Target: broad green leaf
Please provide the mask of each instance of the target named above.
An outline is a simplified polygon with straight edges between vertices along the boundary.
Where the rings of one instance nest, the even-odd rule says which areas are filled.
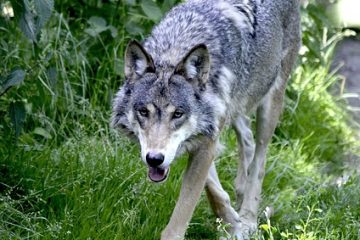
[[[41,136],[47,139],[51,139],[52,137],[50,133],[45,129],[43,128],[38,127],[34,129],[34,134],[40,135]]]
[[[105,19],[100,17],[94,16],[92,16],[88,21],[88,22],[90,26],[89,28],[85,29],[85,32],[90,35],[90,36],[95,37],[102,32],[108,30],[108,27]]]
[[[54,1],[52,0],[34,0],[34,4],[37,15],[36,28],[38,34],[40,30],[46,23],[50,18],[53,10],[54,8]]]
[[[109,25],[108,29],[110,30],[111,34],[111,35],[113,38],[117,37],[118,33],[118,31],[114,26],[110,25]]]
[[[51,67],[46,70],[46,75],[49,81],[51,87],[54,88],[55,88],[57,80],[57,72],[55,67]]]
[[[176,0],[164,0],[163,4],[162,5],[162,11],[165,12],[166,12],[174,6],[176,2]]]
[[[30,6],[30,4],[28,0],[23,0],[24,5],[24,10],[19,22],[19,24],[20,28],[27,38],[33,42],[36,42],[36,28],[34,20],[34,15],[31,11]]]
[[[9,112],[12,124],[13,124],[15,131],[16,138],[18,138],[21,132],[26,115],[26,112],[25,107],[23,102],[19,102],[19,101],[17,102],[12,102],[9,107]]]
[[[127,0],[126,3],[131,6],[137,5],[136,4],[136,0]]]
[[[142,27],[134,21],[131,20],[129,21],[125,24],[125,28],[128,33],[133,35],[137,35],[145,33],[144,32],[144,28]]]
[[[95,27],[102,28],[106,28],[106,20],[104,18],[95,16],[92,16],[88,21],[89,24]]]
[[[143,11],[146,15],[148,17],[155,22],[158,22],[161,18],[162,17],[162,13],[160,9],[154,1],[150,0],[142,0],[141,3],[141,7]]]
[[[13,86],[18,85],[24,81],[25,75],[26,74],[24,70],[20,69],[15,69],[9,74],[6,80],[4,87],[9,87]]]
[[[1,81],[1,84],[0,95],[4,94],[10,87],[19,85],[20,84],[24,81],[25,75],[25,71],[21,69],[15,69],[17,70],[13,70],[6,78],[6,79]]]

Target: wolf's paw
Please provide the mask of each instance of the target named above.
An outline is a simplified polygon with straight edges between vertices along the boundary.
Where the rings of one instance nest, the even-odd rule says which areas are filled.
[[[231,235],[232,236],[224,237],[220,237],[219,240],[249,240],[253,234],[257,231],[257,224],[256,222],[244,221],[239,221],[238,223],[234,224],[231,230],[229,235]]]
[[[257,224],[256,222],[244,221],[240,221],[240,222],[236,224],[233,228],[233,235],[232,239],[239,240],[249,240],[252,235],[256,232],[257,228]]]

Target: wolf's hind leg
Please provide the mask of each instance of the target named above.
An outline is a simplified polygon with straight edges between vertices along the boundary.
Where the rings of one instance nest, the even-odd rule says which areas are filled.
[[[255,231],[257,227],[257,217],[261,196],[262,184],[265,173],[265,167],[267,148],[270,142],[282,110],[283,103],[283,99],[285,92],[287,80],[290,74],[296,58],[300,43],[299,19],[298,8],[296,7],[291,15],[289,23],[284,30],[284,38],[282,44],[282,54],[281,65],[273,87],[262,100],[257,110],[256,121],[256,140],[255,153],[252,161],[249,166],[247,173],[248,173],[244,189],[243,202],[242,202],[239,214],[242,227],[240,231],[241,239],[248,239],[251,233]]]
[[[243,190],[242,194],[243,199],[239,213],[240,218],[239,235],[240,235],[239,239],[249,239],[252,233],[256,231],[257,227],[257,220],[258,210],[261,198],[261,194],[262,184],[265,173],[265,167],[267,148],[277,124],[280,113],[281,113],[283,97],[285,86],[281,86],[279,89],[277,88],[272,89],[265,97],[262,103],[257,109],[256,124],[256,143],[254,156],[246,171],[242,172],[247,176],[242,178]]]
[[[250,120],[245,116],[240,115],[233,123],[234,128],[236,132],[238,144],[239,154],[239,161],[238,165],[237,176],[235,180],[235,185],[237,197],[237,205],[239,209],[244,198],[246,183],[245,185],[248,175],[248,170],[254,156],[255,145],[252,132],[250,128]]]
[[[215,165],[216,164],[212,163],[211,167],[210,167],[206,183],[206,187],[205,187],[208,199],[213,210],[216,215],[227,223],[234,225],[239,222],[239,216],[237,212],[232,208],[230,198],[227,192],[223,189],[219,180]]]

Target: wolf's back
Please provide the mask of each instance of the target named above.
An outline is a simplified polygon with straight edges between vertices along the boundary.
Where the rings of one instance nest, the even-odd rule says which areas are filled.
[[[144,46],[153,58],[155,65],[161,66],[161,70],[170,72],[185,55],[196,45],[203,44],[207,46],[211,57],[210,82],[211,87],[224,96],[228,95],[232,98],[245,98],[249,99],[247,106],[237,106],[241,109],[247,109],[252,107],[253,103],[259,101],[258,96],[264,95],[274,83],[284,49],[295,48],[299,45],[299,0],[190,0],[173,8],[153,30],[149,38],[145,39]],[[229,72],[224,72],[224,68],[230,69],[236,81],[229,81]],[[230,85],[226,89],[220,86],[224,84]],[[226,78],[228,82],[221,81]],[[231,89],[230,93],[227,89]]]

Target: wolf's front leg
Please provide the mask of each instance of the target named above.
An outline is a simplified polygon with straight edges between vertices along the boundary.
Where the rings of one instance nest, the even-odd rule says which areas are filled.
[[[183,178],[182,186],[180,192],[179,198],[168,224],[161,234],[161,240],[176,240],[183,239],[188,225],[196,205],[200,197],[205,184],[210,166],[215,156],[216,141],[207,138],[196,151],[192,154],[185,172]]]

